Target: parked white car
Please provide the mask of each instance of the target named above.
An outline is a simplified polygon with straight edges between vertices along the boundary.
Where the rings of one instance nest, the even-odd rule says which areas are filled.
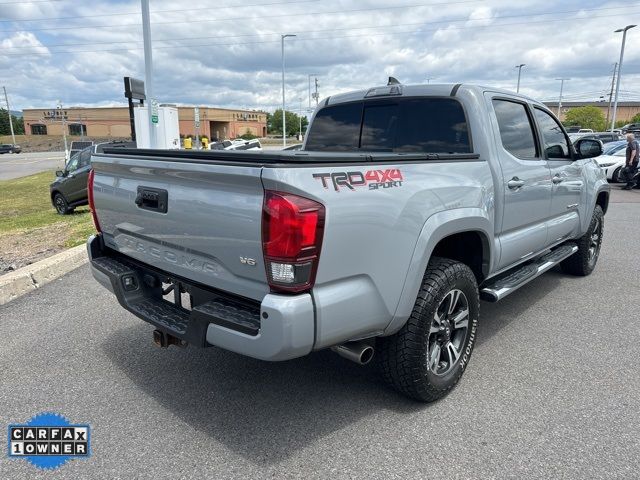
[[[626,149],[627,141],[621,141],[619,142],[613,142],[607,145],[608,148],[605,148],[604,154],[595,158],[595,159],[606,175],[608,180],[616,183],[621,181],[620,177],[620,173],[626,162]]]

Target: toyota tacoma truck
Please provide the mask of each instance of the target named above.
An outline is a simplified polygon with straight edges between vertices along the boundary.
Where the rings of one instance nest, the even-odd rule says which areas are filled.
[[[153,339],[160,346],[177,345],[214,346],[266,361],[288,360],[327,348],[364,365],[376,354],[383,378],[399,392],[421,401],[433,401],[445,395],[457,384],[469,362],[478,335],[480,299],[497,302],[558,264],[569,275],[589,276],[598,261],[610,191],[603,173],[592,158],[602,153],[600,141],[586,138],[572,145],[562,125],[542,103],[511,92],[465,84],[411,86],[392,83],[383,86],[324,98],[315,112],[302,150],[289,152],[137,150],[115,149],[93,155],[88,193],[97,234],[87,240],[92,272],[97,281],[113,292],[122,307],[154,326]]]

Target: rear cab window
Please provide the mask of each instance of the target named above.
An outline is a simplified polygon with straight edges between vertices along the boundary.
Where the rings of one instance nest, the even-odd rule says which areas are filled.
[[[539,156],[532,123],[525,104],[514,101],[503,99],[493,99],[492,102],[497,120],[502,144],[505,149],[514,156],[520,159],[538,159]]]
[[[406,97],[402,98],[367,100],[325,107],[317,113],[311,126],[305,147],[306,151],[353,151],[404,153],[466,154],[472,153],[472,148],[467,120],[463,107],[458,100],[450,98],[428,97]]]

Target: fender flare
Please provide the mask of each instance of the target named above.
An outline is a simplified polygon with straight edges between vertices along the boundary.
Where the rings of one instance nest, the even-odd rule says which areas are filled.
[[[597,200],[601,193],[606,193],[607,199],[606,205],[603,208],[603,213],[606,213],[608,209],[608,205],[610,200],[610,194],[611,188],[608,184],[608,183],[600,186],[597,190],[594,196],[593,200],[592,211],[594,210],[596,205],[598,204]],[[591,220],[589,217],[589,221]]]
[[[384,335],[390,335],[401,329],[411,314],[425,272],[433,251],[437,244],[443,239],[456,233],[473,232],[478,232],[483,240],[484,254],[488,256],[482,261],[490,269],[495,257],[493,235],[494,223],[485,210],[473,207],[450,210],[437,213],[428,218],[422,228],[413,252],[398,304],[392,320],[385,329]]]

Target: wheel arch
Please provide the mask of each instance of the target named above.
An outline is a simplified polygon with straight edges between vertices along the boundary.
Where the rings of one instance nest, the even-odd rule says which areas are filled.
[[[435,255],[460,261],[468,265],[474,273],[479,283],[484,278],[490,273],[495,254],[493,234],[494,223],[485,210],[477,208],[465,208],[441,212],[430,217],[425,223],[416,243],[397,308],[391,321],[385,330],[384,335],[392,334],[402,327],[409,317],[412,310],[430,258]]]
[[[600,191],[597,195],[595,204],[600,206],[605,214],[607,213],[609,201],[609,191]]]

